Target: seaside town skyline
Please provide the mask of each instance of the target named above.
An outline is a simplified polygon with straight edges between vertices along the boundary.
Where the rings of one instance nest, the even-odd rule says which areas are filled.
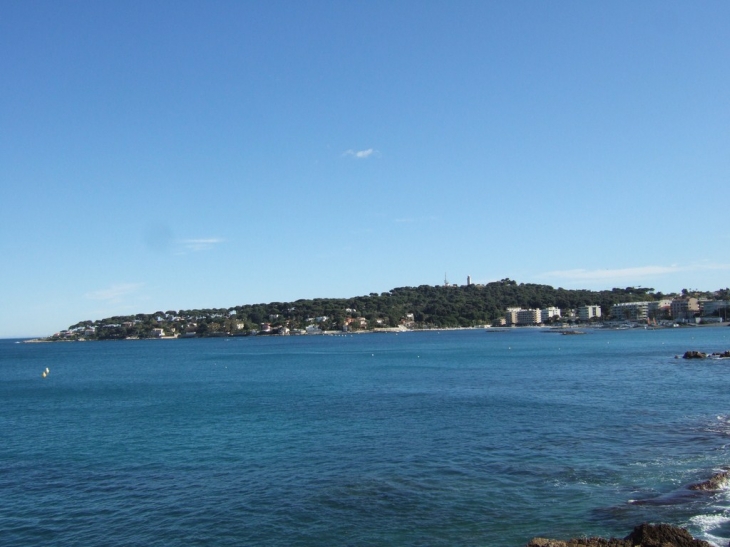
[[[687,289],[716,290],[728,286],[730,228],[724,217],[730,167],[730,111],[726,97],[730,81],[729,3],[718,1],[590,4],[570,0],[559,4],[402,2],[216,3],[39,2],[6,4],[0,22],[0,65],[4,83],[0,108],[0,219],[1,293],[0,338],[44,336],[81,319],[147,312],[314,298],[339,298],[441,282],[441,276],[483,284],[508,276],[521,282],[590,290],[643,285],[667,293]]]
[[[582,333],[572,329],[576,326],[619,328],[674,328],[682,326],[726,326],[730,309],[730,289],[708,292],[690,292],[685,289],[679,294],[654,293],[648,288],[613,289],[609,291],[573,291],[541,285],[521,284],[507,278],[487,285],[474,284],[468,275],[466,285],[450,284],[446,278],[442,286],[401,287],[381,294],[374,293],[348,299],[321,299],[234,306],[229,308],[161,311],[81,321],[52,335],[30,341],[63,341],[161,339],[266,335],[311,335],[376,332],[400,332],[412,330],[548,326],[559,329],[571,328],[566,334]],[[530,306],[514,306],[516,302],[529,302]]]
[[[720,288],[716,290],[688,289],[684,288],[677,291],[657,291],[661,298],[651,301],[637,301],[617,303],[604,312],[598,303],[563,309],[556,306],[538,308],[506,307],[504,316],[481,326],[523,326],[548,324],[565,320],[587,322],[598,320],[636,322],[663,321],[665,326],[675,326],[674,322],[705,324],[719,322],[718,316],[727,319],[727,312],[730,307],[730,300],[726,300],[729,288]],[[49,337],[57,339],[76,338],[87,329],[83,325],[79,328],[57,331],[52,335],[45,333],[39,336],[20,335],[12,336],[0,336],[0,338],[43,338]],[[387,323],[379,320],[370,324],[362,318],[354,315],[357,310],[343,309],[349,319],[346,324],[365,329],[380,329],[388,327]],[[468,274],[464,284],[451,283],[446,273],[443,283],[433,287],[473,287],[482,288],[491,283],[476,283]],[[635,291],[639,293],[655,292],[654,287],[601,288],[602,291]],[[183,321],[175,312],[168,311],[158,318],[160,322],[170,323]],[[413,314],[409,312],[401,318],[398,327],[414,328],[415,324]],[[117,313],[117,317],[123,316],[146,315],[152,317],[162,313],[129,309],[127,313]],[[93,322],[104,325],[110,317],[92,317],[77,322],[85,324]],[[317,300],[342,300],[364,298],[366,295],[351,295],[347,297],[316,297]],[[160,327],[153,337],[176,337],[182,333],[168,332]],[[276,327],[272,330],[268,323],[261,323],[263,333],[277,333]],[[237,303],[231,307],[227,306],[219,308],[233,310],[237,307],[253,305],[255,303]],[[295,334],[319,334],[323,331],[317,327],[316,332],[303,329]],[[242,323],[236,327],[230,327],[230,335],[245,328]],[[197,324],[188,329],[188,336],[195,336]],[[214,306],[199,306],[195,309],[216,310]],[[328,317],[311,318],[311,323],[318,323]],[[255,304],[259,306],[269,306],[279,301]],[[713,295],[709,298],[697,298],[696,294]],[[514,284],[518,283],[506,278],[499,281]],[[235,310],[231,316],[231,325],[235,322]],[[370,297],[379,294],[370,292]],[[552,288],[549,284],[540,286]],[[401,289],[395,288],[391,292]]]

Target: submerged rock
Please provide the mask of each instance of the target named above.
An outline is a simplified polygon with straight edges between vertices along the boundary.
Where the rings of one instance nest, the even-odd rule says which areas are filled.
[[[666,524],[653,525],[644,523],[638,526],[624,539],[610,538],[577,538],[564,541],[541,538],[533,538],[526,547],[712,547],[710,543],[693,538],[686,529]]]

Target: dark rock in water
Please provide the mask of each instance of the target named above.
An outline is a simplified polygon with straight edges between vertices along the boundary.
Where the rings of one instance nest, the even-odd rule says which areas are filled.
[[[630,541],[612,538],[610,539],[600,538],[579,538],[566,541],[548,539],[544,538],[533,538],[527,545],[527,547],[632,547]]]
[[[646,499],[630,500],[629,503],[633,505],[650,505],[665,506],[691,503],[699,497],[707,495],[704,492],[714,492],[730,486],[730,469],[725,469],[712,475],[705,481],[688,485],[678,489],[656,497]]]
[[[624,539],[631,541],[631,546],[652,547],[712,547],[708,542],[693,538],[686,529],[681,528],[665,524],[653,525],[644,523],[634,529],[630,535]]]
[[[635,528],[625,539],[612,538],[608,539],[600,538],[578,538],[564,541],[541,538],[535,538],[528,543],[526,547],[712,547],[708,542],[693,538],[685,529],[665,524],[653,525],[645,523]]]
[[[687,351],[683,356],[684,359],[703,359],[707,357],[707,354],[703,352],[697,351]]]
[[[730,478],[730,472],[726,470],[715,474],[709,479],[700,483],[693,484],[688,487],[691,490],[713,491],[721,489],[727,485]]]

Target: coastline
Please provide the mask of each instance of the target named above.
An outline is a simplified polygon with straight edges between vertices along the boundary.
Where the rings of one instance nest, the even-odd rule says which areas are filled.
[[[242,338],[264,336],[284,337],[293,336],[339,336],[373,334],[397,334],[415,332],[430,332],[469,331],[482,330],[486,332],[506,332],[524,330],[540,330],[548,333],[567,334],[577,334],[579,329],[581,334],[588,330],[672,330],[672,327],[664,326],[644,326],[640,325],[624,326],[615,326],[603,324],[590,324],[569,326],[543,325],[498,326],[484,325],[469,327],[438,327],[430,328],[382,327],[369,330],[359,330],[349,331],[331,330],[314,333],[284,334],[255,333],[247,334],[226,334],[211,336],[178,336],[180,335],[141,338],[137,337],[129,337],[121,339],[108,339],[82,338],[70,339],[66,338],[52,339],[52,337],[18,340],[24,343],[86,342],[107,341],[162,340],[196,339],[209,338]],[[711,328],[730,327],[730,322],[722,322],[720,323],[696,324],[681,324],[674,328],[683,330],[695,328]]]
[[[567,541],[535,537],[525,547],[713,547],[712,543],[694,538],[685,528],[667,524],[655,524],[643,523],[634,528],[632,532],[623,539],[611,538],[589,537],[573,538]]]

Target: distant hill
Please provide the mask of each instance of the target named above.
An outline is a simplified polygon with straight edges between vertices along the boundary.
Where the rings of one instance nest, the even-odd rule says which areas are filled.
[[[349,298],[321,298],[263,304],[240,305],[221,309],[172,310],[128,316],[117,316],[95,321],[83,321],[71,326],[55,338],[115,339],[159,337],[177,335],[200,336],[221,336],[260,332],[263,324],[268,324],[266,332],[276,332],[280,329],[301,329],[317,327],[322,330],[339,330],[346,326],[351,330],[369,330],[385,327],[395,327],[406,323],[413,328],[443,328],[488,325],[504,315],[507,307],[573,309],[583,305],[600,305],[605,316],[613,304],[623,302],[655,300],[672,296],[654,292],[651,288],[628,288],[598,291],[557,289],[547,285],[517,283],[509,278],[484,285],[400,287],[387,292]]]

